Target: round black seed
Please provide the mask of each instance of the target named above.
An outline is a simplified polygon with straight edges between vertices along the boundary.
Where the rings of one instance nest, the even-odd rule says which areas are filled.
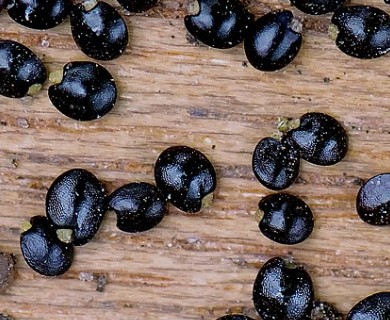
[[[291,4],[301,11],[308,14],[313,15],[319,15],[324,14],[335,11],[336,10],[342,6],[346,1],[347,0],[291,0]]]
[[[105,191],[101,182],[91,173],[83,169],[72,169],[65,172],[55,179],[48,191],[46,197],[46,210],[47,216],[52,224],[57,228],[73,230],[74,244],[78,246],[83,245],[90,241],[94,237],[100,226],[106,209],[105,202]]]
[[[290,245],[299,243],[308,238],[312,231],[314,226],[314,220],[312,212],[306,203],[296,196],[284,193],[278,193],[276,194],[269,195],[261,199],[258,205],[259,209],[263,214],[263,216],[259,224],[259,228],[262,234],[274,241],[283,244],[288,244]]]
[[[216,174],[213,166],[204,154],[192,148],[185,146],[175,146],[167,149],[161,153],[156,162],[155,167],[155,178],[157,186],[166,199],[179,209],[186,212],[190,213],[199,212],[204,204],[204,200],[211,196],[216,187]]]
[[[26,262],[32,269],[41,274],[47,276],[57,276],[66,272],[71,266],[73,259],[74,248],[72,244],[66,244],[58,239],[55,228],[51,225],[47,218],[42,216],[36,216],[30,219],[31,226],[28,230],[23,232],[20,238],[20,242],[22,254]]]
[[[64,115],[78,121],[86,121],[98,119],[105,115],[113,108],[117,98],[117,90],[115,82],[111,74],[105,68],[98,64],[86,61],[72,62],[65,65],[63,71],[63,77],[60,83],[50,86],[48,90],[49,97],[53,105]]]
[[[71,29],[73,38],[76,43],[83,53],[94,59],[103,60],[111,60],[120,56],[124,51],[128,43],[128,32],[126,24],[121,16],[114,7],[104,2],[99,2],[92,8],[87,8],[82,4],[75,5],[72,10],[70,16]]]
[[[280,10],[271,12],[257,19],[248,31],[244,41],[244,47],[246,56],[250,64],[257,69],[264,71],[274,71],[282,68],[291,63],[298,53],[301,47],[302,42],[301,25],[293,16],[292,12],[288,10]]]
[[[255,175],[259,182],[269,189],[276,190],[281,190],[287,188],[292,185],[298,176],[300,160],[299,151],[292,145],[285,141],[281,141],[268,137],[263,139],[257,144],[253,153],[252,162],[252,168]]]
[[[390,49],[390,16],[384,11],[375,7],[358,5],[339,8],[332,17],[332,24],[336,26],[338,30],[336,41],[337,47],[346,54],[356,58],[369,59],[378,57],[387,53]]]
[[[350,311],[347,316],[346,320],[385,320],[389,319],[390,311],[390,292],[379,292],[367,297],[361,301],[356,304]]]
[[[390,224],[390,173],[382,173],[371,178],[363,184],[358,192],[356,200],[356,207],[359,217],[365,222],[374,225],[386,225]]]
[[[185,26],[190,34],[198,40],[211,47],[222,49],[230,48],[235,46],[242,42],[249,27],[253,19],[253,17],[239,0],[198,0],[199,12],[195,15],[187,15],[184,19]]]
[[[157,4],[158,0],[117,0],[120,5],[127,10],[131,12],[142,12],[147,10],[153,7]]]
[[[318,301],[314,301],[313,306],[313,308],[311,312],[311,320],[343,320],[342,316],[334,306],[326,302]]]
[[[67,0],[9,0],[8,13],[11,18],[18,23],[26,27],[34,29],[43,30],[53,28],[63,22],[68,15],[71,7],[71,2]]]
[[[348,148],[348,138],[345,130],[337,120],[326,114],[315,112],[311,112],[303,115],[300,119],[300,125],[299,127],[288,132],[286,136],[288,141],[295,144],[300,151],[301,158],[311,163],[324,166],[334,165],[340,161],[346,156]]]
[[[267,261],[260,270],[255,280],[253,288],[253,301],[257,312],[263,320],[309,320],[314,296],[314,290],[312,281],[309,275],[303,268],[291,262],[279,257],[275,257]]]
[[[161,222],[166,212],[166,202],[163,196],[157,188],[151,184],[140,182],[142,183],[131,183],[123,186],[116,190],[109,196],[108,203],[108,208],[115,211],[117,218],[117,226],[120,230],[133,233],[138,232],[142,232],[151,229]]]
[[[243,315],[237,314],[233,314],[231,315],[227,315],[219,318],[216,320],[255,320],[251,318]]]
[[[0,40],[0,94],[12,98],[20,98],[28,94],[29,89],[34,86],[41,86],[46,81],[47,75],[46,70],[41,60],[27,47],[15,41],[9,40]]]

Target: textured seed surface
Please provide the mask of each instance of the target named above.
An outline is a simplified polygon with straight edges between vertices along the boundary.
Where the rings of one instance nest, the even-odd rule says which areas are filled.
[[[175,146],[167,149],[161,153],[156,162],[155,167],[155,178],[157,187],[168,201],[181,210],[190,213],[199,212],[202,208],[202,199],[214,191],[216,187],[216,173],[213,166],[203,153],[187,146]]]
[[[10,315],[5,313],[0,313],[0,320],[11,320],[15,319]]]
[[[11,253],[0,252],[0,293],[4,292],[6,288],[10,285],[14,278],[15,269],[14,269],[16,261],[14,255],[10,254]]]
[[[231,314],[233,315],[227,315],[219,318],[216,320],[254,320],[251,318],[243,315],[235,314]]]
[[[264,71],[274,71],[283,68],[293,61],[300,49],[302,43],[301,26],[293,16],[292,12],[288,10],[281,10],[271,12],[257,19],[247,33],[244,42],[244,47],[246,56],[250,64],[257,69]]]
[[[55,230],[46,217],[40,216],[36,216],[30,219],[31,228],[21,234],[20,243],[22,254],[26,262],[32,269],[41,274],[47,276],[57,276],[66,272],[71,266],[73,259],[73,245],[63,243],[57,238]]]
[[[157,4],[158,0],[117,0],[120,5],[127,10],[131,12],[142,12],[147,10],[153,7]]]
[[[348,138],[345,130],[339,122],[334,118],[326,114],[314,112],[304,114],[300,119],[300,126],[297,128],[292,130],[287,133],[287,139],[296,144],[300,151],[301,158],[311,163],[324,166],[333,165],[339,162],[346,156],[348,148]]]
[[[346,1],[347,0],[291,0],[291,4],[297,8],[301,11],[308,14],[315,15],[325,14],[336,10],[342,6]]]
[[[334,306],[326,302],[318,301],[314,301],[313,306],[313,308],[311,312],[311,320],[343,320],[342,316]]]
[[[235,46],[242,42],[249,27],[253,19],[253,17],[239,0],[198,0],[199,8],[200,9],[198,13],[194,15],[187,15],[184,20],[185,25],[189,33],[198,40],[211,47],[222,49],[230,48]]]
[[[12,98],[20,98],[26,96],[30,87],[38,84],[42,84],[46,81],[47,75],[46,70],[41,60],[27,47],[15,41],[9,40],[0,40],[0,94]]]
[[[71,2],[67,0],[11,0],[11,5],[7,12],[12,19],[22,25],[34,29],[44,30],[52,28],[63,22],[68,15],[71,7]]]
[[[117,227],[121,230],[127,232],[140,232],[148,230],[154,227],[161,222],[166,212],[166,202],[164,197],[156,187],[150,184],[141,182],[142,183],[131,183],[123,186],[116,190],[109,196],[108,203],[109,209],[114,210],[117,216]]]
[[[107,3],[99,1],[92,9],[88,10],[81,4],[76,5],[71,12],[70,19],[72,35],[74,40],[83,53],[94,59],[103,60],[111,60],[120,56],[124,51],[128,43],[128,30],[125,22],[116,9]]]
[[[111,74],[102,66],[93,62],[85,61],[69,62],[64,67],[62,80],[59,84],[55,84],[49,87],[48,92],[49,97],[53,105],[64,115],[78,121],[88,121],[98,119],[105,115],[114,107],[117,97],[117,91],[116,84]]]
[[[83,169],[72,169],[62,174],[54,180],[49,189],[46,196],[46,210],[47,216],[51,222],[56,228],[71,229],[74,231],[74,245],[84,245],[92,239],[100,227],[106,207],[105,204],[105,191],[103,186],[99,180],[91,173]]]
[[[390,316],[390,292],[379,292],[367,297],[361,301],[356,304],[350,311],[347,316],[346,320],[388,320]]]
[[[263,212],[263,216],[259,224],[259,228],[262,234],[274,241],[283,244],[296,244],[302,242],[310,236],[314,226],[314,220],[312,212],[307,204],[302,200],[296,196],[284,193],[278,193],[269,195],[260,200],[258,205],[261,212]]]
[[[299,152],[294,146],[288,143],[288,141],[281,141],[268,137],[263,139],[257,144],[253,153],[252,162],[252,168],[255,175],[259,182],[269,189],[280,190],[287,188],[292,185],[298,176],[299,172],[300,157]]]
[[[314,291],[312,281],[308,273],[301,267],[280,257],[276,257],[267,261],[260,270],[255,280],[253,288],[253,301],[257,312],[263,320],[309,320],[314,296]]]
[[[339,32],[336,39],[336,44],[339,49],[345,53],[353,57],[365,59],[375,58],[385,54],[390,50],[390,16],[384,11],[375,7],[358,5],[339,8],[332,17],[332,23],[337,26]]]
[[[359,217],[365,222],[374,225],[386,225],[390,224],[390,173],[384,173],[372,177],[363,184],[358,192],[356,200],[356,207]]]

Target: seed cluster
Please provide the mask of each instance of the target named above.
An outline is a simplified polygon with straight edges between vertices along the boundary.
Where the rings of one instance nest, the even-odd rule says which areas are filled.
[[[190,213],[199,212],[204,206],[204,199],[212,200],[209,196],[216,189],[216,174],[213,166],[202,152],[187,146],[177,146],[169,148],[162,152],[155,163],[156,181],[156,186],[144,182],[130,183],[120,187],[107,196],[103,185],[96,176],[84,169],[77,168],[66,171],[56,178],[48,189],[46,196],[46,216],[35,216],[22,226],[22,232],[20,238],[21,251],[26,262],[35,271],[46,276],[57,276],[66,272],[72,265],[74,254],[74,246],[83,246],[93,239],[100,227],[107,209],[114,211],[117,217],[117,228],[122,231],[130,233],[144,232],[151,229],[161,222],[167,211],[167,202],[171,203],[183,211]],[[173,171],[176,175],[176,180],[171,176]]]

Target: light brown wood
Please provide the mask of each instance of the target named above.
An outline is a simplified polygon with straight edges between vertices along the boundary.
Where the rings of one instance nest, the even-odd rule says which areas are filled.
[[[59,114],[47,98],[47,86],[31,101],[0,98],[0,250],[17,253],[16,280],[0,298],[0,312],[8,312],[18,319],[206,319],[211,320],[230,312],[242,312],[257,319],[251,299],[252,284],[261,265],[272,256],[291,256],[304,265],[313,277],[318,298],[334,303],[344,314],[358,301],[371,293],[390,289],[389,254],[390,228],[371,227],[360,220],[355,212],[355,197],[361,182],[375,174],[389,171],[390,138],[389,107],[390,85],[389,56],[367,61],[350,58],[339,51],[325,32],[331,16],[305,18],[303,48],[294,62],[281,72],[263,73],[243,64],[246,59],[241,46],[224,51],[195,46],[187,41],[183,21],[188,2],[164,0],[149,15],[125,16],[132,37],[128,49],[118,60],[101,63],[114,75],[120,89],[120,97],[113,111],[98,121],[79,124]],[[183,214],[172,207],[160,225],[145,234],[130,235],[116,230],[114,214],[108,214],[96,238],[85,246],[76,248],[75,260],[69,272],[59,278],[45,278],[32,271],[23,260],[19,247],[19,227],[23,220],[44,212],[46,190],[56,176],[70,168],[81,167],[91,171],[104,181],[109,192],[130,181],[153,181],[153,165],[159,153],[167,147],[176,144],[190,145],[205,153],[216,166],[219,184],[212,207],[196,215]],[[273,243],[259,233],[255,213],[259,199],[270,192],[255,180],[251,168],[251,154],[257,142],[275,131],[275,124],[279,116],[298,117],[307,111],[321,111],[331,114],[342,122],[349,134],[350,149],[346,159],[333,167],[318,167],[302,162],[299,180],[288,191],[302,197],[311,207],[315,216],[315,230],[309,239],[298,245],[286,246]],[[0,38],[19,40],[37,53],[52,71],[72,60],[88,60],[73,43],[68,21],[49,31],[29,30],[13,22],[3,13],[0,17]],[[251,0],[250,7],[257,16],[274,8],[290,7],[287,2],[268,1],[263,3]],[[96,283],[79,280],[81,272],[107,275],[107,283],[103,292],[96,291]],[[389,10],[380,0],[368,3]]]

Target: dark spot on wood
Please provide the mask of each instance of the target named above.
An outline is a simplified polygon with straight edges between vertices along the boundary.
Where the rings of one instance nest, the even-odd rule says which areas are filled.
[[[323,80],[324,83],[330,83],[331,81],[332,80],[328,77],[324,77]]]
[[[102,274],[96,274],[95,276],[97,287],[96,286],[96,291],[101,292],[103,292],[107,283],[107,279],[106,275]]]

